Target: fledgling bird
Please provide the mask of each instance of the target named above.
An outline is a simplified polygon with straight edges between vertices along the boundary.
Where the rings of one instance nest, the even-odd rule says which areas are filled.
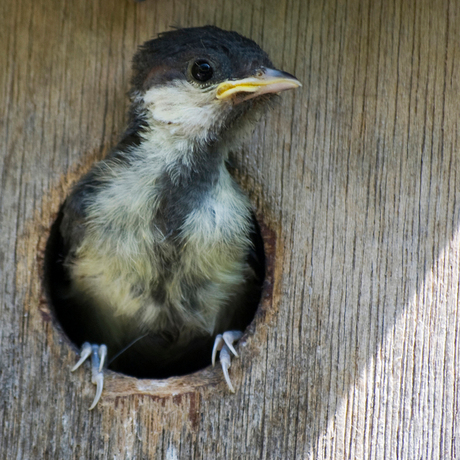
[[[260,292],[260,280],[264,275],[262,244],[250,202],[229,174],[226,163],[230,149],[240,146],[277,92],[301,86],[294,76],[274,68],[267,55],[256,43],[236,33],[208,26],[166,32],[141,46],[133,61],[133,73],[128,127],[121,141],[105,159],[97,163],[74,187],[61,209],[48,250],[48,277],[52,302],[64,328],[76,343],[83,346],[81,358],[76,367],[92,354],[93,381],[98,387],[92,409],[102,393],[104,360],[107,353],[111,368],[136,376],[161,378],[190,372],[213,362],[218,352],[229,388],[234,391],[228,375],[231,353],[236,354],[233,343],[239,339],[255,312],[250,303]]]

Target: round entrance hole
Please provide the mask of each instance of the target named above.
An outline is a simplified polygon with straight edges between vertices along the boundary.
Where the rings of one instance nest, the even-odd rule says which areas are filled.
[[[214,336],[204,337],[191,342],[185,351],[178,357],[166,352],[162,355],[159,351],[158,341],[168,342],[169,338],[166,332],[163,336],[151,335],[147,329],[128,342],[121,341],[116,347],[109,347],[107,365],[108,369],[136,378],[161,379],[194,373],[210,365]],[[100,331],[109,326],[99,322],[97,315],[91,309],[95,307],[90,305],[82,298],[68,295],[71,281],[65,263],[67,250],[60,232],[63,216],[62,207],[52,226],[46,247],[44,263],[44,283],[51,310],[60,326],[69,339],[79,348],[86,342],[101,344]],[[253,244],[250,257],[257,262],[252,267],[256,274],[257,281],[252,287],[234,329],[245,331],[254,318],[262,293],[265,278],[266,262],[263,240],[258,222],[254,219],[255,225],[251,237]],[[151,357],[147,351],[152,350]]]

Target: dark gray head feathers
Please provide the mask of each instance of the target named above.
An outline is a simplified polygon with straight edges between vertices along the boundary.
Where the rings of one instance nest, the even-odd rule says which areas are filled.
[[[253,41],[235,32],[225,31],[214,26],[206,26],[202,27],[180,29],[161,33],[157,38],[144,43],[139,49],[133,60],[133,76],[132,80],[133,90],[142,91],[154,84],[166,82],[175,78],[189,78],[188,70],[192,61],[201,58],[211,61],[214,68],[214,76],[208,83],[215,84],[228,79],[239,79],[252,75],[259,67],[272,67],[272,63],[265,52]]]

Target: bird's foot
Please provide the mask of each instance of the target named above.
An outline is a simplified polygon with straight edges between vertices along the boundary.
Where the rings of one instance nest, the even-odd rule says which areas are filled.
[[[227,331],[222,334],[218,334],[215,339],[212,354],[212,365],[214,366],[216,358],[217,353],[220,349],[219,358],[221,364],[225,379],[229,388],[232,393],[235,393],[235,390],[231,382],[228,371],[231,365],[231,353],[238,358],[238,354],[232,344],[237,341],[242,337],[243,333],[240,331]]]
[[[103,370],[104,364],[107,354],[107,349],[106,345],[92,345],[87,342],[85,342],[82,346],[79,360],[71,370],[73,373],[91,354],[92,383],[96,385],[96,394],[92,404],[89,408],[90,411],[96,406],[101,396],[103,388]]]

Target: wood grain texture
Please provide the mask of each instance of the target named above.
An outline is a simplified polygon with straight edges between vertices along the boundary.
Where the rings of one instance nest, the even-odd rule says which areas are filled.
[[[457,1],[351,0],[261,0],[239,1],[148,0],[142,3],[116,0],[85,0],[62,2],[55,0],[1,0],[0,5],[0,222],[0,350],[0,457],[7,459],[72,458],[90,459],[451,459],[460,458],[460,319],[458,314],[460,255],[460,160],[459,145],[460,5]],[[276,233],[273,294],[264,307],[230,371],[239,391],[229,395],[218,371],[209,369],[178,383],[132,381],[110,373],[101,404],[92,412],[86,411],[94,394],[87,370],[70,374],[76,353],[50,319],[47,305],[43,303],[40,276],[41,252],[55,212],[78,176],[113,145],[124,126],[131,58],[138,44],[173,25],[194,26],[212,23],[254,38],[270,55],[275,64],[302,80],[303,89],[282,96],[279,106],[258,126],[254,138],[235,154],[239,177],[269,229]]]

